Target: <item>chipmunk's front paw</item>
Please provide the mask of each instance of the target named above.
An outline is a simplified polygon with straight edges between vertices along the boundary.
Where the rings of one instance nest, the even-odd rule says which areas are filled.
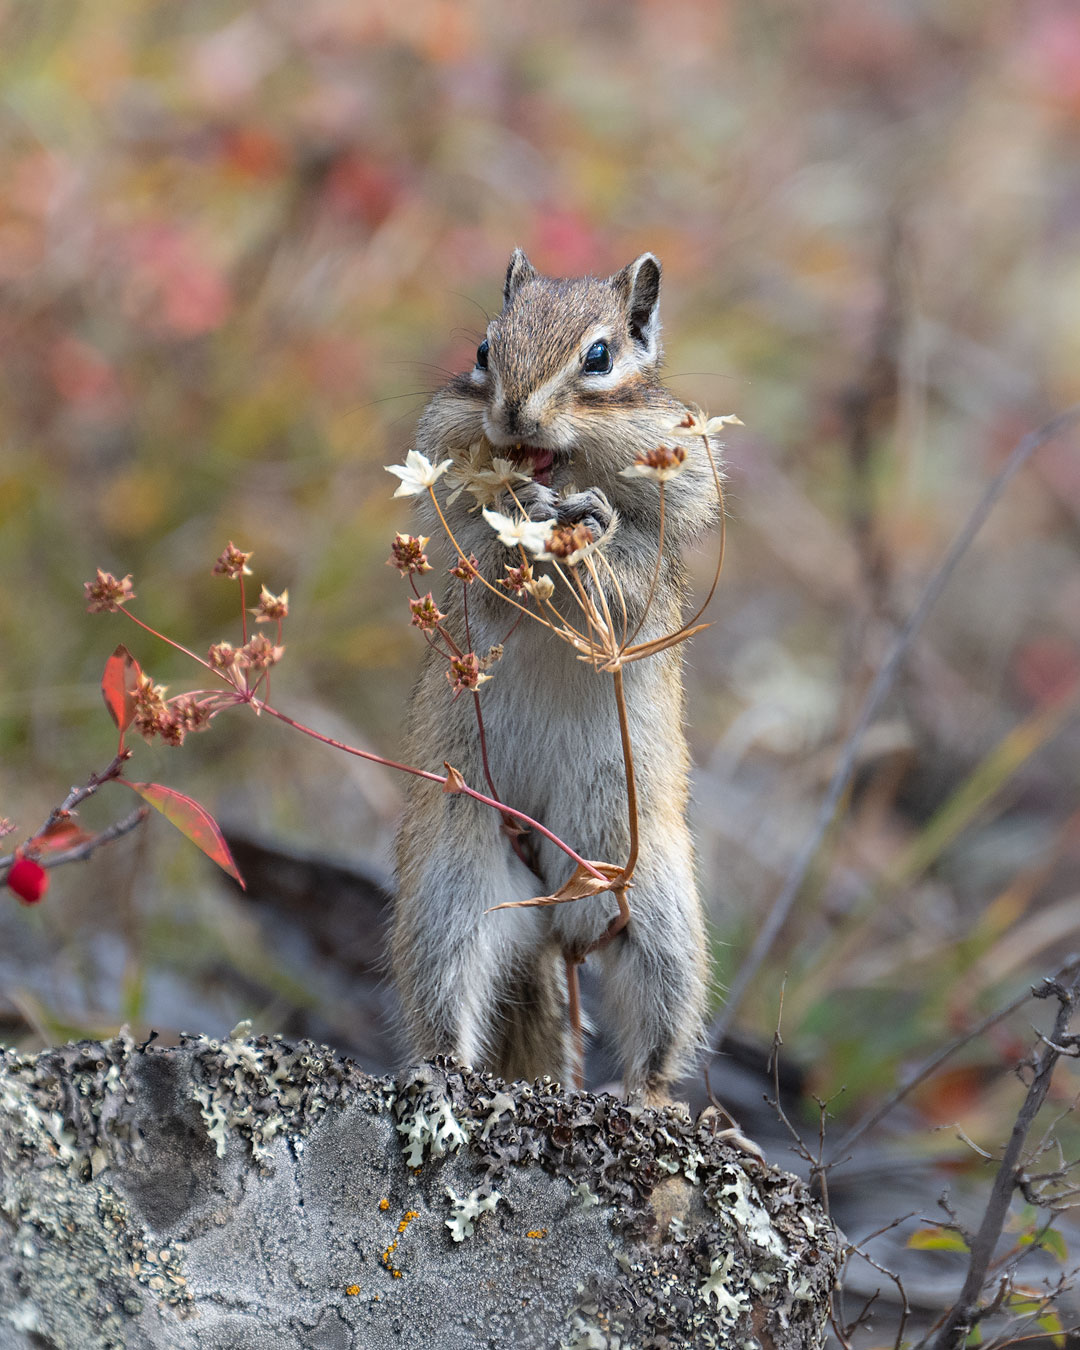
[[[554,491],[549,486],[533,481],[529,481],[516,490],[516,496],[529,518],[534,521],[553,521],[559,518],[558,504]]]
[[[614,514],[614,509],[603,491],[598,488],[593,488],[586,491],[571,494],[558,503],[557,517],[560,524],[570,525],[583,524],[591,530],[595,539],[599,539],[609,528]]]

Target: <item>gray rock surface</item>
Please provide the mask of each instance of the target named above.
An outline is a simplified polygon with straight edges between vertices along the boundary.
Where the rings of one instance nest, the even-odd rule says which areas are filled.
[[[65,1046],[30,1057],[0,1052],[0,1349],[5,1350],[144,1350],[359,1350],[363,1347],[515,1348],[806,1347],[819,1345],[841,1242],[796,1178],[734,1152],[713,1134],[711,1121],[540,1084],[508,1084],[443,1061],[419,1066],[395,1078],[371,1078],[325,1047],[270,1038],[188,1039],[178,1047],[137,1047],[124,1037]]]

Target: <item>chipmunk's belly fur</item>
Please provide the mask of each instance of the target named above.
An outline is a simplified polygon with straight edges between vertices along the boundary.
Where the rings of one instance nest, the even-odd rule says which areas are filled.
[[[481,690],[479,700],[492,779],[501,801],[532,816],[586,859],[624,864],[629,844],[626,777],[612,674],[596,670],[536,622],[523,619]],[[672,706],[672,666],[680,663],[674,651],[624,668],[624,685],[632,743],[640,749],[637,782],[645,867],[655,835],[682,848],[689,878],[691,845],[685,823],[687,758],[679,701]],[[536,912],[533,933],[550,932],[567,945],[587,945],[601,935],[618,908],[613,895],[608,893]],[[488,793],[472,696],[462,694],[453,706],[446,678],[440,675],[445,726],[457,721],[454,747],[460,754],[462,729],[468,746],[467,764],[449,760],[464,773],[470,785]],[[520,900],[522,883],[531,895],[554,892],[572,873],[575,863],[550,840],[534,838],[541,879],[512,867],[514,893],[504,898]],[[474,644],[480,652],[506,635],[505,617],[499,611],[500,625],[483,621],[471,625]],[[497,812],[490,811],[483,827],[497,834],[502,829]],[[515,917],[503,911],[488,918],[496,923]]]

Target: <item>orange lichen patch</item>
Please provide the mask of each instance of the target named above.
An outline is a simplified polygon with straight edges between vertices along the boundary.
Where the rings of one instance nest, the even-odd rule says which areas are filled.
[[[360,1286],[356,1284],[349,1285],[345,1291],[348,1296],[357,1296],[361,1291]]]
[[[388,1198],[384,1198],[380,1199],[378,1207],[382,1211],[386,1211],[389,1207],[389,1202]]]
[[[540,1239],[545,1238],[548,1234],[548,1228],[541,1228],[543,1229],[531,1230],[527,1232],[526,1236],[531,1239]]]
[[[399,1244],[399,1240],[395,1238],[381,1254],[380,1261],[391,1274],[394,1279],[402,1278],[403,1272],[392,1265],[391,1258]],[[399,1235],[403,1234],[411,1222],[420,1216],[419,1211],[407,1210],[398,1225],[397,1231]],[[380,1208],[385,1208],[384,1204],[380,1201]]]

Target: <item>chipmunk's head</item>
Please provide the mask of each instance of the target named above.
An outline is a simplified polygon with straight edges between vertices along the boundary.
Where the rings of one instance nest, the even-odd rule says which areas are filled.
[[[553,468],[594,439],[604,419],[640,406],[655,381],[660,352],[658,307],[661,267],[654,255],[645,253],[610,278],[554,279],[539,274],[519,248],[511,256],[506,277],[502,313],[490,322],[469,381],[484,400],[483,422],[487,439],[503,453],[529,464],[537,481],[550,482]]]

